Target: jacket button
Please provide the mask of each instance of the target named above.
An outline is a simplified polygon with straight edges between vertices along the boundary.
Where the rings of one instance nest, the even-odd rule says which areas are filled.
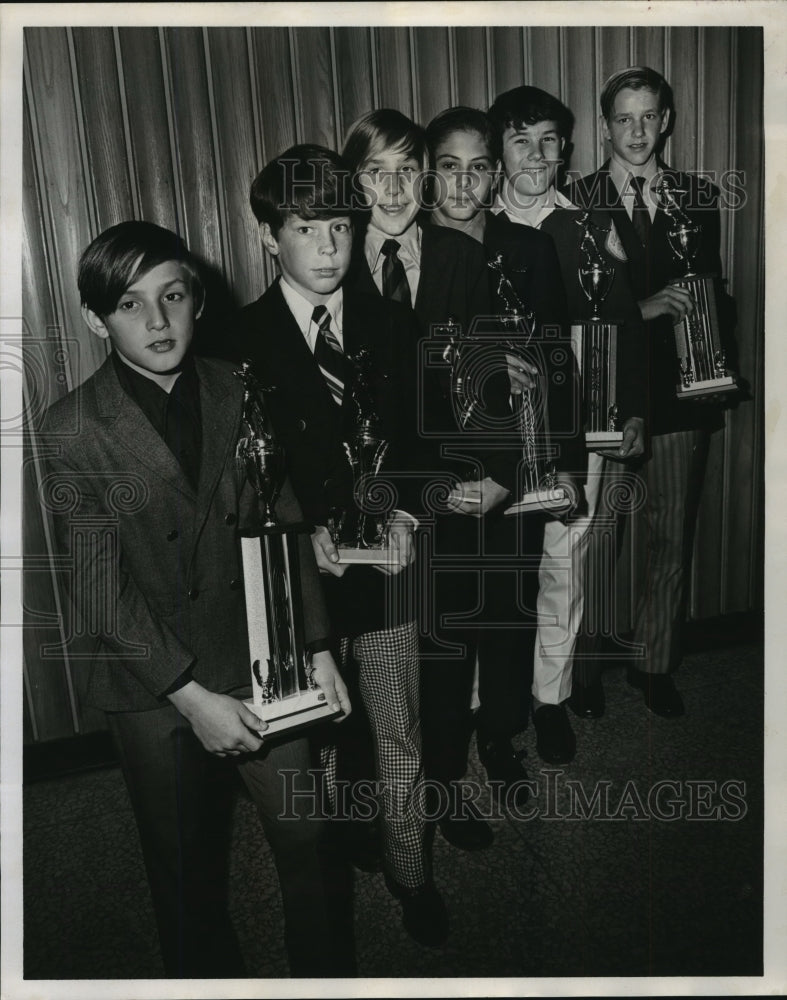
[[[173,529],[167,533],[166,538],[169,541],[175,541],[179,536],[179,532],[175,529]]]
[[[240,579],[235,578],[231,580],[229,585],[232,590],[239,590],[242,584]]]
[[[191,588],[188,592],[188,597],[193,601],[197,599],[199,595],[199,590],[196,588]]]
[[[231,526],[235,524],[237,520],[236,514],[231,513],[227,513],[224,518],[225,525]]]

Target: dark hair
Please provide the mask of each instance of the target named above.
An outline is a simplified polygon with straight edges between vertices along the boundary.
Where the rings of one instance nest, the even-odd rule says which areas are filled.
[[[613,112],[615,100],[620,91],[627,88],[635,90],[644,89],[652,90],[657,98],[659,111],[674,110],[674,100],[671,88],[663,76],[651,68],[639,66],[633,66],[618,71],[610,76],[604,85],[600,97],[600,104],[603,117],[608,121]]]
[[[398,110],[390,109],[377,109],[369,112],[357,119],[351,127],[346,139],[342,154],[351,171],[355,174],[371,156],[385,149],[400,151],[406,155],[411,155],[426,167],[426,139],[425,130]]]
[[[79,264],[77,281],[82,304],[102,318],[114,312],[121,297],[133,281],[142,277],[158,265],[171,261],[180,263],[190,276],[191,286],[197,309],[201,308],[204,298],[204,288],[199,266],[180,237],[171,231],[149,222],[129,220],[118,224],[102,232],[82,253]]]
[[[543,121],[555,121],[558,132],[563,139],[569,140],[573,131],[574,119],[573,113],[556,98],[539,88],[528,86],[520,86],[504,93],[496,98],[488,113],[493,128],[494,142],[493,153],[497,159],[502,158],[502,138],[506,128],[511,127],[518,129],[526,125],[533,125]]]
[[[258,221],[269,225],[274,236],[278,234],[287,217],[295,215],[305,219],[327,219],[351,214],[350,171],[340,155],[325,147],[312,144],[302,144],[291,147],[266,165],[253,181],[250,193],[250,204]]]
[[[484,111],[464,106],[454,106],[443,111],[433,118],[426,128],[426,140],[430,158],[430,166],[434,169],[437,148],[446,137],[457,132],[476,133],[480,135],[490,152],[490,158],[493,154],[494,140],[494,133],[490,120]]]

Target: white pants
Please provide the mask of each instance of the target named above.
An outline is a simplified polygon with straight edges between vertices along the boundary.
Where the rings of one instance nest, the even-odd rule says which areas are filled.
[[[537,603],[538,625],[535,647],[532,697],[543,704],[559,704],[567,699],[571,692],[571,669],[574,650],[583,615],[585,601],[584,584],[585,564],[590,538],[590,530],[597,515],[606,459],[598,454],[589,453],[587,482],[584,489],[589,513],[566,524],[549,518],[545,525],[543,548],[539,572],[539,591]]]

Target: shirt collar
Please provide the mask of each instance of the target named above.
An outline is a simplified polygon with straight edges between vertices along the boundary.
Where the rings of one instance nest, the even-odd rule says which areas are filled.
[[[613,157],[609,162],[609,174],[612,181],[621,196],[633,196],[630,178],[634,176],[641,176],[646,180],[645,190],[652,190],[655,181],[661,174],[661,170],[655,155],[644,168],[634,171],[624,166]]]
[[[301,332],[308,340],[315,306],[281,276],[280,285],[282,294]],[[340,339],[342,332],[343,308],[343,290],[340,285],[324,304],[331,317],[331,329]]]
[[[523,212],[512,206],[504,200],[501,193],[497,193],[491,212],[496,215],[503,213],[513,222],[538,228],[545,219],[556,209],[572,209],[576,208],[569,198],[556,188],[552,188],[550,198],[540,209],[536,214]]]
[[[385,241],[392,238],[396,239],[400,246],[398,255],[406,265],[408,257],[413,265],[419,266],[421,253],[421,229],[417,223],[412,224],[406,232],[396,237],[391,237],[378,229],[370,222],[367,228],[365,242],[365,255],[370,269],[373,275],[382,265],[382,248]]]

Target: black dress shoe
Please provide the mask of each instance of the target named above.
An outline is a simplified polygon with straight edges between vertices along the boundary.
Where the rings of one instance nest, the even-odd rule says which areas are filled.
[[[602,683],[599,679],[586,686],[573,685],[572,692],[567,702],[573,713],[580,718],[595,719],[603,716],[605,709],[605,697]]]
[[[685,707],[682,699],[675,687],[671,676],[667,674],[651,674],[640,671],[635,668],[629,668],[627,675],[628,683],[642,691],[647,708],[653,713],[666,718],[671,718],[685,715]]]
[[[437,822],[443,836],[451,845],[463,850],[472,851],[484,849],[490,846],[494,839],[494,833],[473,802],[461,800],[461,796],[450,795],[447,810]]]
[[[402,922],[409,935],[418,943],[429,946],[438,946],[444,943],[448,936],[449,925],[447,912],[443,899],[434,883],[431,879],[421,886],[416,888],[405,887],[386,873],[385,878],[386,884],[392,895],[402,902]]]
[[[551,764],[565,764],[573,760],[576,752],[576,741],[564,704],[558,705],[542,705],[533,714],[537,737],[537,751],[542,760]]]
[[[516,752],[508,741],[491,741],[485,743],[479,742],[479,758],[486,770],[490,781],[502,783],[501,793],[504,792],[506,803],[520,808],[524,807],[530,795],[530,788],[527,783],[528,775],[524,765],[525,751]],[[514,796],[511,801],[508,796]]]

